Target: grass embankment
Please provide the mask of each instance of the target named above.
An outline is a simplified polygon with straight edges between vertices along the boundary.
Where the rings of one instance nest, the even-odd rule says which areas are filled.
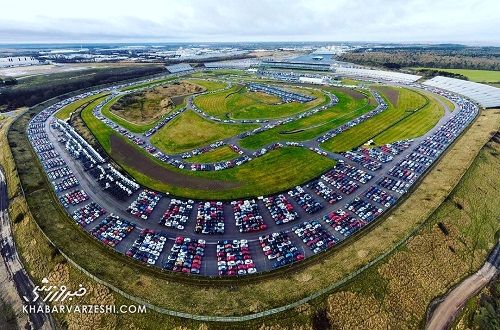
[[[186,97],[193,94],[202,92],[204,89],[200,86],[183,81],[156,87],[127,94],[120,97],[110,106],[106,108],[106,116],[110,113],[119,117],[128,123],[136,125],[140,127],[144,126],[149,127],[154,124],[174,110],[184,106]]]
[[[64,259],[57,248],[50,244],[37,225],[33,216],[38,220],[47,220],[46,216],[53,217],[55,221],[70,221],[56,206],[55,201],[45,205],[42,209],[32,206],[38,203],[42,203],[50,196],[50,188],[38,172],[37,166],[26,165],[17,169],[22,173],[23,187],[26,194],[27,201],[21,191],[21,185],[15,163],[7,141],[7,126],[0,122],[0,165],[3,169],[7,182],[9,202],[9,214],[17,249],[23,263],[29,275],[36,284],[40,285],[43,278],[48,278],[53,285],[64,285],[75,291],[81,283],[87,289],[87,293],[84,297],[71,301],[65,301],[66,305],[100,304],[131,305],[135,303],[111,291],[106,287],[95,282],[79,271]],[[54,314],[59,327],[63,328],[78,329],[86,328],[97,329],[156,329],[160,326],[171,329],[182,326],[196,327],[200,324],[158,314],[149,310],[147,314],[82,314],[74,313]],[[10,145],[16,154],[16,161],[33,160],[31,152],[25,147],[30,147],[23,141],[18,148],[17,143],[11,140]],[[10,310],[0,304],[0,319],[9,316]],[[64,226],[58,226],[60,230],[65,229],[74,232],[79,232],[80,228],[69,226],[69,222]],[[11,136],[21,137],[23,131],[19,131],[20,126],[15,126],[11,132]],[[47,222],[39,221],[42,228]],[[0,321],[3,330],[7,325]],[[16,329],[15,323],[9,323]],[[33,170],[36,174],[32,176]]]
[[[297,300],[343,278],[348,273],[364,265],[392,247],[393,244],[412,231],[417,225],[422,223],[444,199],[476,153],[489,137],[489,132],[498,129],[499,113],[489,112],[482,115],[474,125],[446,155],[443,159],[408,199],[401,204],[392,214],[370,231],[352,240],[345,245],[321,256],[322,262],[293,272],[286,270],[288,275],[261,281],[257,283],[242,281],[237,285],[237,290],[212,285],[201,290],[199,286],[174,281],[113,253],[79,230],[70,219],[58,212],[58,204],[51,199],[49,183],[44,179],[38,166],[33,166],[33,156],[26,137],[23,133],[27,121],[19,121],[9,137],[10,144],[15,143],[14,153],[23,185],[26,189],[28,202],[42,228],[59,247],[86,269],[130,293],[147,299],[153,303],[169,308],[197,313],[224,315],[262,310]],[[301,167],[298,165],[289,165],[288,168]],[[29,182],[40,182],[35,186]],[[301,160],[301,165],[308,163]]]
[[[417,137],[432,129],[444,113],[444,109],[437,101],[413,90],[403,88],[386,86],[380,87],[375,86],[374,88],[378,89],[388,104],[388,108],[381,113],[353,127],[322,144],[322,147],[329,151],[340,152],[347,151],[359,146],[372,139],[377,138],[379,143],[393,142],[398,140]],[[397,91],[397,97],[393,94]],[[378,138],[381,134],[382,138]]]
[[[184,152],[199,147],[240,134],[240,133],[254,129],[259,126],[251,124],[229,124],[209,121],[192,111],[186,111],[174,119],[164,126],[156,133],[151,138],[151,143],[167,154]]]
[[[358,92],[350,92],[360,94],[355,98],[341,89],[333,88],[326,89],[338,97],[339,101],[336,105],[318,113],[308,117],[296,120],[291,122],[240,140],[240,145],[245,148],[254,149],[260,148],[270,143],[280,141],[305,141],[316,137],[375,108],[375,101],[371,95],[365,95]]]
[[[381,329],[394,328],[423,328],[427,306],[435,297],[445,294],[448,289],[481,267],[490,250],[496,242],[495,234],[500,228],[500,206],[497,201],[500,179],[497,174],[500,170],[500,143],[489,142],[480,153],[455,189],[431,216],[424,227],[406,246],[372,269],[357,278],[343,290],[330,296],[328,300],[328,314],[333,328],[365,328],[374,326]],[[356,305],[356,314],[348,313]]]
[[[228,146],[223,146],[218,148],[190,158],[188,160],[189,162],[198,163],[208,163],[219,162],[229,160],[236,158],[238,154]]]
[[[283,104],[279,98],[263,93],[248,92],[247,88],[241,85],[233,85],[230,89],[211,94],[202,95],[194,99],[195,105],[207,113],[220,118],[249,119],[260,119],[286,117],[298,113],[302,112],[327,102],[327,96],[317,89],[300,89],[301,93],[313,96],[315,99],[309,102],[305,103],[292,102]]]
[[[72,114],[72,113],[80,107],[97,99],[101,98],[106,95],[109,95],[109,93],[101,93],[95,95],[89,96],[76,101],[64,107],[55,114],[55,117],[59,119],[64,120],[69,119]]]

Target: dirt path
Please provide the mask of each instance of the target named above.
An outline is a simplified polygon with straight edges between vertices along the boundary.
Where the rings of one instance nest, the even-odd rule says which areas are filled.
[[[490,282],[499,271],[498,267],[500,266],[500,243],[497,244],[490,257],[480,270],[467,278],[447,294],[435,309],[427,323],[426,329],[433,330],[449,329],[450,326],[467,301],[476,294]]]
[[[27,274],[19,258],[13,239],[7,210],[8,200],[5,179],[2,172],[0,170],[0,292],[4,300],[12,307],[17,319],[18,326],[23,329],[53,329],[51,317],[45,314],[33,313],[28,314],[24,313],[23,308],[24,303],[21,296],[26,296],[32,298],[33,290],[34,286]],[[36,305],[40,304],[37,301]]]

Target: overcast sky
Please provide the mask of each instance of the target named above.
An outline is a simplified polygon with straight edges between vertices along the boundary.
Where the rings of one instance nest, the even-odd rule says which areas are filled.
[[[457,42],[496,45],[500,45],[500,0],[292,0],[142,0],[82,0],[78,1],[64,0],[3,0],[0,9],[0,43],[43,42],[115,42],[250,41],[349,41],[416,42]]]

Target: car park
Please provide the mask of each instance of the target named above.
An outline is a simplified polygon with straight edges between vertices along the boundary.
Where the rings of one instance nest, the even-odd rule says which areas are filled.
[[[130,206],[127,209],[128,212],[135,216],[144,220],[147,220],[152,213],[162,196],[162,195],[154,191],[144,189],[139,195],[136,200],[132,202]]]
[[[322,209],[323,205],[309,194],[302,188],[302,187],[298,186],[288,192],[289,195],[294,198],[297,203],[309,214],[315,213]]]
[[[324,251],[329,248],[335,245],[337,241],[332,235],[327,232],[317,220],[312,220],[293,227],[292,230],[315,254]]]
[[[190,200],[185,201],[178,199],[173,198],[170,202],[168,209],[164,213],[159,223],[170,228],[175,228],[179,230],[184,230],[186,224],[192,211],[193,207],[194,201]]]
[[[207,201],[203,202],[199,202],[197,210],[195,232],[205,234],[223,234],[225,226],[224,207],[223,202],[217,201]]]
[[[124,220],[113,214],[110,214],[100,223],[94,228],[89,232],[102,243],[109,246],[114,247],[122,241],[126,237],[135,229],[135,224],[128,221]]]
[[[98,204],[93,201],[74,211],[72,214],[73,219],[81,226],[84,227],[88,225],[104,214],[106,214],[106,210]]]
[[[167,237],[162,234],[149,229],[143,229],[138,237],[126,253],[126,255],[135,259],[141,261],[150,265],[155,265],[167,242]]]
[[[259,237],[259,242],[264,254],[268,260],[273,260],[272,267],[274,268],[278,268],[294,262],[304,260],[304,253],[296,245],[292,243],[288,235],[284,232],[278,232]]]
[[[272,218],[278,225],[286,223],[293,221],[299,217],[292,204],[288,200],[285,195],[281,194],[279,195],[266,197],[262,198],[263,203],[268,210]]]
[[[164,268],[175,272],[179,272],[189,274],[199,274],[205,252],[205,248],[206,242],[203,240],[192,239],[188,237],[178,236],[175,240],[174,244],[171,249],[168,258],[163,264]]]
[[[216,251],[217,255],[217,264],[218,274],[221,275],[233,276],[238,275],[240,276],[254,273],[257,271],[254,263],[246,240],[225,240],[217,242],[217,247]]]
[[[257,203],[255,199],[250,200],[244,200],[232,201],[231,204],[233,209],[236,225],[240,232],[251,232],[263,230],[267,228],[267,226],[264,222],[262,217],[259,211]]]

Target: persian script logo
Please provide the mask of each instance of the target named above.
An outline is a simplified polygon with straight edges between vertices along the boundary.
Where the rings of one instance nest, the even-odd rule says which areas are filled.
[[[33,290],[33,298],[31,301],[29,297],[23,296],[23,299],[27,302],[35,302],[40,299],[44,302],[62,302],[67,299],[71,301],[75,297],[81,297],[86,294],[87,290],[82,284],[79,285],[79,289],[76,291],[67,290],[69,289],[64,285],[60,286],[51,285],[47,285],[49,282],[47,278],[42,278],[43,287],[36,286]]]

